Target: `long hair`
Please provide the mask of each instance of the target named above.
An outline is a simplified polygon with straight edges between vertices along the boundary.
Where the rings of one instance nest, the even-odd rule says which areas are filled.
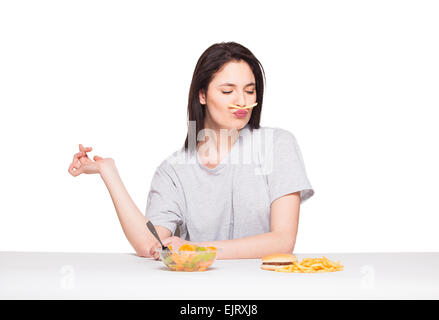
[[[195,121],[195,137],[190,137],[196,139],[200,131],[204,129],[205,109],[200,103],[199,98],[200,89],[206,92],[209,84],[216,72],[220,70],[223,65],[231,61],[236,61],[238,62],[242,60],[248,63],[255,77],[256,92],[258,107],[253,109],[248,123],[250,130],[258,129],[260,125],[260,120],[263,102],[263,98],[265,78],[265,72],[260,62],[252,53],[249,49],[235,42],[220,42],[212,45],[203,52],[196,65],[193,75],[188,98],[188,131],[184,146],[185,150],[192,151],[196,151],[196,146],[188,146],[190,130],[189,125],[191,121]]]

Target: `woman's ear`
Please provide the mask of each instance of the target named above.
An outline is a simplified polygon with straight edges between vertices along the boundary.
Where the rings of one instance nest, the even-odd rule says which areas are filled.
[[[199,100],[201,105],[205,105],[206,103],[206,98],[204,90],[205,89],[201,89],[199,92]]]

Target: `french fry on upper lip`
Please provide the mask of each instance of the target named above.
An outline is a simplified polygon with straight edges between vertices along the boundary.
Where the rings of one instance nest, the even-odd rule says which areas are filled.
[[[255,107],[258,103],[254,103],[254,104],[249,106],[243,107],[239,107],[235,105],[231,104],[227,105],[230,107],[228,108],[237,109],[247,109]]]

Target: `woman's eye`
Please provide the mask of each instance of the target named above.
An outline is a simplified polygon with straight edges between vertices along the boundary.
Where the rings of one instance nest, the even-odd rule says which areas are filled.
[[[229,94],[233,91],[229,91],[227,92],[221,92],[224,94]],[[248,94],[254,94],[254,91],[247,91]]]

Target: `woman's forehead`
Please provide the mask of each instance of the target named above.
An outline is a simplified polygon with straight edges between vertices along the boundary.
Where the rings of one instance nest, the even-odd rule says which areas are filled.
[[[243,87],[251,85],[255,83],[255,78],[252,71],[250,67],[245,61],[237,62],[233,61],[226,64],[217,72],[213,78],[211,83],[217,86],[243,86]]]

